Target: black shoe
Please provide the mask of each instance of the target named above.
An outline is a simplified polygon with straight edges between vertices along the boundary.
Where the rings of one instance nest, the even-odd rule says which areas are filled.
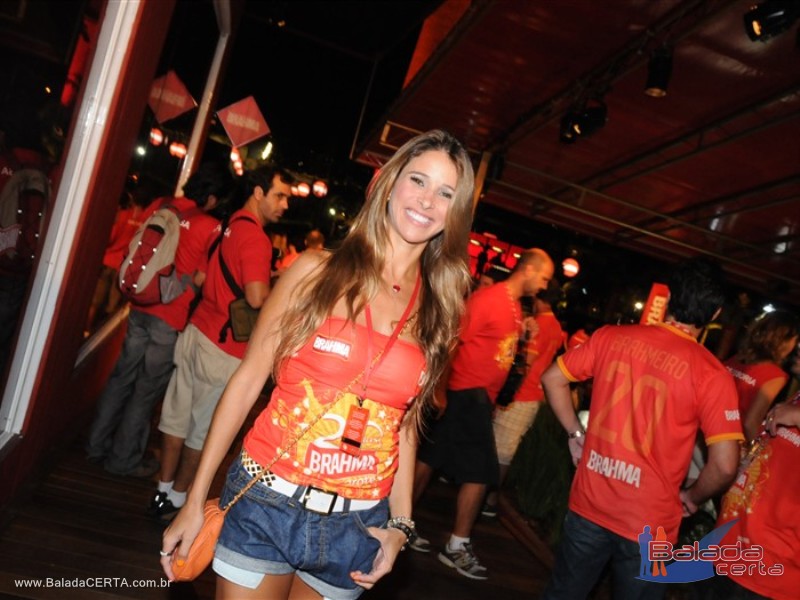
[[[175,507],[171,500],[169,500],[167,492],[157,491],[146,510],[146,514],[162,522],[166,523],[170,522],[179,511],[180,509]]]
[[[498,514],[497,505],[492,505],[487,502],[482,506],[481,515],[488,518],[496,518]]]

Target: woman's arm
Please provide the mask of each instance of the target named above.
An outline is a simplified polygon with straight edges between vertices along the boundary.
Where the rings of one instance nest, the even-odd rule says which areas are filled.
[[[756,395],[746,413],[747,414],[741,416],[745,439],[749,441],[755,438],[759,433],[763,422],[767,413],[775,398],[787,381],[788,377],[784,376],[775,378],[764,383],[757,391]]]
[[[406,517],[411,520],[412,512],[412,496],[417,442],[416,425],[413,419],[406,418],[399,432],[399,450],[398,469],[395,475],[389,498],[390,513],[391,517]],[[391,527],[385,529],[379,528],[370,528],[370,533],[380,541],[381,547],[374,561],[372,572],[365,574],[359,571],[350,574],[355,583],[367,589],[371,588],[383,576],[391,571],[397,556],[407,541],[405,534],[399,529]]]
[[[168,578],[173,579],[171,561],[185,558],[202,524],[204,506],[210,486],[219,467],[261,391],[270,373],[281,319],[291,299],[294,290],[319,263],[319,256],[304,261],[298,260],[295,264],[296,268],[290,270],[282,277],[260,312],[243,360],[229,381],[216,408],[203,449],[197,473],[189,492],[186,503],[164,533],[161,551],[173,556],[162,557],[161,561]]]

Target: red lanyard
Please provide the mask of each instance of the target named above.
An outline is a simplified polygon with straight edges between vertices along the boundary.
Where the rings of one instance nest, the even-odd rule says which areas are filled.
[[[367,366],[365,367],[363,381],[363,391],[359,402],[359,406],[366,396],[369,379],[372,372],[378,368],[399,336],[405,325],[409,317],[415,303],[421,284],[421,276],[418,274],[415,286],[408,304],[393,331],[382,353],[373,364],[373,341],[372,336],[373,330],[371,312],[369,304],[365,305],[365,316],[367,327]]]

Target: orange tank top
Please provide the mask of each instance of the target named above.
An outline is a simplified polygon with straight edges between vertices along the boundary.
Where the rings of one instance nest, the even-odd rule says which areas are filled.
[[[399,428],[408,407],[419,392],[425,366],[424,354],[417,345],[398,339],[369,373],[367,390],[363,390],[361,380],[349,390],[345,389],[387,345],[391,338],[341,318],[329,317],[302,348],[288,360],[281,372],[267,408],[261,413],[245,439],[244,448],[260,464],[267,465],[282,451],[282,456],[270,469],[277,475],[300,485],[312,485],[354,499],[381,499],[389,494],[397,467],[399,444]],[[369,413],[360,451],[356,457],[341,450],[341,440],[351,406],[358,405],[359,397],[363,398],[363,406]]]

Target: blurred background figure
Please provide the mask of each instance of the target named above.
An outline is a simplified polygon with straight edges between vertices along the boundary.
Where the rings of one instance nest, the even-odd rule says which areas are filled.
[[[52,188],[50,179],[55,158],[48,153],[43,142],[45,126],[40,117],[27,111],[21,111],[17,114],[4,115],[8,121],[0,125],[0,377],[2,377],[8,357],[13,349],[18,320],[22,313],[29,282],[33,275],[51,210]]]
[[[747,440],[751,440],[757,435],[764,417],[778,394],[790,378],[781,365],[797,346],[800,329],[800,322],[795,315],[787,311],[775,311],[761,316],[750,327],[735,357],[726,361],[725,365],[734,377],[739,398],[739,407],[744,433]]]
[[[800,542],[800,514],[797,509],[797,501],[800,496],[800,479],[797,475],[797,464],[800,459],[800,436],[798,430],[800,423],[800,394],[796,394],[789,402],[779,404],[770,410],[757,441],[743,461],[736,480],[724,497],[718,525],[737,519],[721,542],[726,545],[740,543],[743,549],[759,545],[762,555],[760,568],[747,570],[734,577],[719,576],[712,578],[707,586],[696,586],[704,591],[702,598],[709,600],[771,598],[779,600],[796,599],[800,578],[800,554],[796,551]],[[767,571],[777,565],[782,565],[780,576],[776,576]]]
[[[539,292],[534,299],[533,317],[535,324],[526,345],[527,372],[522,383],[508,406],[501,406],[499,400],[493,416],[493,427],[498,456],[500,475],[498,488],[490,491],[481,512],[483,516],[492,517],[497,516],[498,493],[506,478],[509,468],[523,437],[532,426],[545,399],[544,391],[541,384],[541,375],[552,363],[556,354],[562,345],[563,333],[561,326],[553,310],[561,295],[561,287],[557,280],[553,279],[548,284],[547,288]]]
[[[130,241],[142,223],[144,207],[135,202],[135,196],[124,189],[120,196],[118,210],[105,253],[103,259],[102,267],[88,313],[84,337],[88,337],[99,323],[115,312],[119,308],[121,301],[121,295],[116,281],[118,276],[120,266],[128,248]]]
[[[303,250],[298,252],[297,248],[294,244],[288,243],[284,256],[279,260],[277,270],[279,275],[287,270],[303,252],[309,251],[312,252],[318,252],[324,250],[325,240],[325,236],[319,230],[315,229],[308,232],[303,239]]]

